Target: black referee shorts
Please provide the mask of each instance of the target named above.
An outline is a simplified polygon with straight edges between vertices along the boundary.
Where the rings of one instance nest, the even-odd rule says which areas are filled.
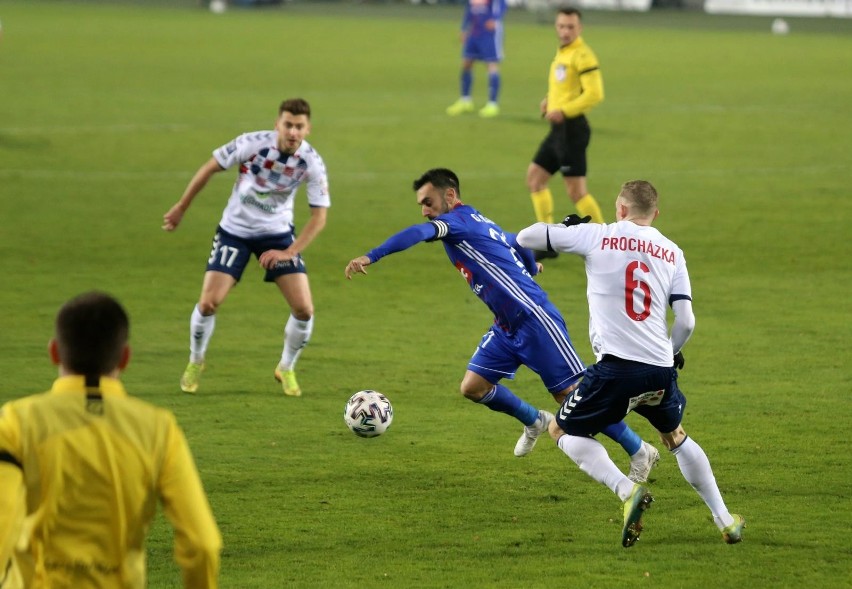
[[[533,159],[534,163],[542,167],[552,175],[559,171],[563,176],[578,177],[587,175],[587,165],[586,152],[591,138],[591,130],[586,117],[582,115],[578,117],[567,119],[561,124],[552,124],[550,132],[543,141]]]

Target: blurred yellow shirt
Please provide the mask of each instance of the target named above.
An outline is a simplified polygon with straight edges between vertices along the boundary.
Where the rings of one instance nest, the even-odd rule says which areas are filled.
[[[82,375],[57,378],[49,392],[5,403],[0,412],[0,587],[142,589],[146,588],[145,540],[159,500],[175,531],[175,558],[182,571],[185,588],[217,588],[221,538],[184,435],[171,412],[128,395],[120,381],[102,376],[99,388],[86,388]],[[7,566],[10,556],[15,566]]]
[[[570,44],[559,48],[550,68],[547,99],[547,111],[562,110],[566,117],[573,118],[587,113],[604,98],[603,83],[598,61],[596,55],[586,43],[579,37]]]

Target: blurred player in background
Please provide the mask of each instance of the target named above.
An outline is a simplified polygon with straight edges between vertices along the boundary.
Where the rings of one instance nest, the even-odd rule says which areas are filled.
[[[473,74],[473,64],[478,61],[486,63],[488,72],[488,101],[479,111],[480,117],[489,118],[497,116],[500,112],[498,103],[501,81],[499,67],[503,57],[503,20],[506,10],[506,0],[467,0],[461,27],[462,51],[462,66],[460,78],[460,98],[446,109],[448,115],[454,116],[474,111],[474,106],[472,98]]]
[[[59,368],[59,377],[48,392],[5,403],[0,412],[0,588],[37,587],[143,589],[146,585],[146,537],[156,512],[158,501],[174,528],[175,559],[182,571],[184,588],[217,588],[221,539],[185,438],[172,413],[128,395],[118,377],[130,361],[129,320],[122,306],[109,295],[91,291],[68,301],[57,314],[55,334],[49,345],[50,358]]]
[[[215,173],[238,165],[238,175],[214,238],[199,300],[191,315],[190,328],[190,360],[180,382],[181,389],[189,394],[197,391],[209,342],[215,328],[215,314],[232,288],[236,285],[253,253],[266,271],[264,281],[276,283],[290,308],[291,314],[285,325],[283,353],[273,373],[287,396],[301,396],[294,368],[301,351],[308,342],[312,333],[314,311],[308,278],[301,254],[324,228],[330,203],[326,170],[322,158],[305,139],[311,129],[309,104],[300,97],[281,102],[274,130],[249,132],[214,150],[213,157],[201,166],[189,183],[180,199],[164,216],[163,230],[170,231],[176,229],[193,200]],[[311,216],[297,237],[294,222],[294,198],[300,184],[305,184]]]
[[[513,378],[518,366],[525,365],[541,377],[543,383],[558,402],[562,401],[584,374],[585,366],[574,350],[563,318],[533,277],[540,269],[529,250],[519,247],[514,234],[507,233],[475,209],[461,203],[459,180],[451,170],[439,168],[428,171],[414,182],[417,202],[428,222],[414,225],[396,234],[366,254],[350,261],[344,271],[348,280],[356,273],[366,274],[366,267],[387,255],[407,249],[421,242],[441,241],[451,262],[466,280],[473,291],[494,313],[495,319],[470,360],[460,388],[465,397],[492,410],[508,414],[525,424],[524,431],[513,450],[516,457],[528,454],[554,417],[550,412],[538,409],[519,398],[499,381],[504,378]],[[620,444],[631,457],[631,474],[643,482],[659,456],[654,447],[640,440],[618,417],[602,432]]]
[[[592,437],[615,419],[623,419],[631,410],[643,416],[658,430],[662,441],[675,457],[682,474],[708,506],[725,542],[732,544],[741,541],[745,519],[729,512],[722,498],[709,461],[701,447],[686,435],[681,423],[687,400],[677,385],[678,369],[683,367],[682,349],[696,325],[691,302],[691,285],[682,249],[651,226],[658,214],[656,189],[647,181],[625,182],[616,200],[616,222],[608,225],[551,225],[539,223],[521,231],[517,239],[523,247],[572,253],[584,257],[588,283],[587,293],[590,312],[590,337],[598,362],[589,367],[579,387],[566,400],[549,429],[559,448],[590,476],[611,489],[624,503],[623,547],[632,546],[642,530],[642,514],[653,499],[647,488],[627,478],[610,459],[605,448]],[[674,321],[669,334],[666,305],[673,309]]]
[[[547,223],[553,223],[553,197],[548,186],[550,179],[557,171],[562,174],[567,192],[580,216],[589,216],[594,223],[604,223],[600,207],[587,188],[587,150],[592,132],[585,114],[604,99],[603,81],[597,57],[581,36],[582,28],[580,11],[574,8],[563,8],[558,11],[555,24],[560,46],[550,67],[547,96],[540,105],[542,116],[550,123],[550,132],[541,144],[528,168],[526,178],[537,220]],[[536,259],[556,256],[556,252],[537,252]]]

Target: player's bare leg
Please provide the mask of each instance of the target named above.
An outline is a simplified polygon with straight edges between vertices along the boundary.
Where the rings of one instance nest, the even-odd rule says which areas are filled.
[[[215,271],[209,271],[205,274],[199,301],[193,310],[190,323],[190,359],[181,379],[180,384],[182,391],[189,393],[195,393],[198,389],[201,374],[205,366],[204,362],[206,351],[215,328],[215,313],[237,281],[230,275]]]
[[[313,327],[313,306],[308,277],[303,273],[295,273],[277,277],[275,281],[289,306],[291,313],[284,330],[284,344],[280,361],[274,372],[274,376],[282,385],[283,392],[289,396],[301,396],[301,390],[296,379],[294,368],[302,350],[309,341]]]

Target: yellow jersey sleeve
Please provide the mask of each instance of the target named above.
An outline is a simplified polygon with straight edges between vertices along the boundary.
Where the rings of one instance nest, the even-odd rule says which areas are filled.
[[[10,403],[6,404],[0,411],[0,586],[4,586],[15,571],[15,567],[13,562],[15,547],[19,538],[26,511],[25,500],[25,490],[21,460],[19,423]]]
[[[206,496],[196,467],[183,432],[171,414],[166,444],[166,451],[158,483],[159,491],[165,514],[175,529],[175,558],[182,571],[184,587],[196,589],[213,589],[217,586],[222,540]]]

